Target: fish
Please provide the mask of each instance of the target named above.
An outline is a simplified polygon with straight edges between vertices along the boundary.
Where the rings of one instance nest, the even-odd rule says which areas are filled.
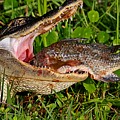
[[[53,44],[52,45],[45,48],[37,54],[34,57],[31,61],[29,61],[30,64],[39,67],[45,67],[50,69],[53,71],[63,74],[75,73],[78,74],[82,72],[84,72],[88,73],[91,78],[95,80],[107,82],[113,82],[120,81],[120,77],[119,77],[115,74],[113,72],[120,69],[120,55],[119,51],[118,53],[116,52],[120,50],[120,45],[112,46],[109,47],[109,46],[97,43],[85,44],[87,43],[81,43],[79,39],[66,39],[68,40],[63,40]]]

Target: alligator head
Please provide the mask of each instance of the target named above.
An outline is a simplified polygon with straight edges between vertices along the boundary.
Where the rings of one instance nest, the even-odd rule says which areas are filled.
[[[7,84],[12,85],[12,91],[16,93],[16,92],[27,91],[31,91],[35,92],[39,94],[50,94],[62,90],[79,81],[85,80],[88,76],[88,73],[77,74],[75,73],[63,74],[52,70],[46,67],[39,67],[33,66],[27,63],[30,59],[31,60],[34,55],[33,52],[33,47],[32,45],[35,38],[35,37],[48,31],[52,29],[56,24],[62,20],[64,20],[70,18],[76,11],[78,7],[78,6],[82,6],[83,3],[82,0],[66,0],[66,2],[59,8],[55,10],[51,11],[44,15],[40,17],[35,18],[31,17],[18,18],[13,20],[4,27],[2,29],[0,32],[0,56],[2,56],[0,59],[0,71],[1,77],[4,73],[4,78],[6,78],[4,81],[5,84],[1,93],[3,97],[4,100],[6,96],[6,94]]]

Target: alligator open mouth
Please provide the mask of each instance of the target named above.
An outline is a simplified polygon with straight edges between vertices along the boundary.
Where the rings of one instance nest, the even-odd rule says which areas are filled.
[[[119,54],[115,55],[110,54],[109,48],[99,45],[84,45],[84,50],[82,45],[79,45],[77,41],[72,43],[70,40],[65,42],[61,41],[61,43],[56,43],[47,48],[48,51],[52,51],[52,54],[47,54],[48,56],[45,56],[46,51],[42,50],[40,53],[40,60],[37,54],[38,59],[34,58],[37,60],[38,65],[34,64],[34,62],[32,66],[33,59],[34,54],[33,53],[33,42],[35,37],[48,31],[52,29],[57,23],[70,17],[74,14],[79,5],[82,6],[82,0],[67,0],[59,9],[52,11],[41,17],[36,18],[30,17],[18,18],[13,20],[0,31],[0,75],[5,75],[5,81],[3,82],[0,81],[3,90],[0,89],[0,98],[2,99],[1,95],[3,96],[3,100],[5,100],[7,95],[6,96],[7,90],[7,85],[10,85],[11,91],[14,93],[24,91],[32,91],[38,94],[49,94],[60,91],[69,87],[77,82],[85,80],[88,77],[89,73],[93,76],[93,78],[97,80],[108,81],[112,81],[114,82],[120,80],[117,76],[112,73],[114,71],[120,68],[120,64],[119,59],[120,59]],[[55,53],[57,56],[63,56],[59,59],[56,59]],[[53,51],[56,47],[58,51]],[[106,48],[108,48],[108,52],[106,53]],[[48,64],[44,64],[44,62],[47,63]],[[30,64],[26,62],[30,62]],[[73,50],[73,52],[70,51]],[[72,52],[72,57],[71,55]]]
[[[75,0],[74,2],[70,0],[71,1],[66,1],[59,9],[51,11],[41,17],[35,18],[19,18],[12,21],[7,25],[5,27],[0,34],[0,37],[3,38],[5,38],[0,42],[0,46],[1,46],[5,49],[11,51],[11,52],[14,56],[16,58],[22,61],[27,62],[32,59],[34,55],[33,52],[33,42],[36,36],[37,36],[51,30],[51,29],[55,27],[55,25],[59,22],[69,18],[75,13],[79,5],[82,6],[82,4],[81,0]],[[19,24],[19,28],[18,26]]]
[[[62,66],[58,67],[56,71],[56,69],[52,67],[47,68],[46,66],[37,66],[34,64],[28,64],[28,63],[33,57],[34,56],[33,51],[33,42],[35,38],[39,35],[51,30],[53,28],[59,23],[57,22],[63,21],[73,16],[74,15],[79,5],[81,8],[83,5],[83,1],[81,0],[66,0],[64,4],[59,8],[55,10],[53,10],[42,16],[37,18],[29,17],[18,18],[13,20],[8,24],[4,27],[2,29],[0,32],[0,40],[1,38],[0,45],[0,52],[1,56],[3,53],[3,56],[0,63],[2,67],[3,70],[6,69],[6,75],[11,77],[9,78],[21,78],[22,80],[29,79],[33,82],[32,80],[47,81],[52,81],[50,82],[57,81],[65,81],[63,82],[72,81],[80,81],[86,79],[88,75],[86,72],[83,76],[83,74],[78,74],[77,70],[78,68],[75,69],[74,66],[70,66],[71,70],[69,72],[67,68],[63,74],[61,70],[61,69],[65,67]],[[12,64],[12,69],[10,66],[11,62]],[[77,71],[72,73],[72,71],[76,71],[75,70]],[[21,86],[20,85],[16,85],[19,86]],[[7,55],[8,57],[5,56]],[[22,85],[23,83],[20,84]]]

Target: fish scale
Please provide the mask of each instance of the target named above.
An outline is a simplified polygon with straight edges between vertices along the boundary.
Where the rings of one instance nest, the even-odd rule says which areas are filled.
[[[87,72],[91,75],[93,79],[104,81],[115,81],[114,78],[117,80],[120,80],[120,78],[116,76],[116,75],[111,72],[113,72],[119,69],[120,69],[120,53],[116,53],[116,54],[112,52],[114,50],[115,53],[120,47],[119,45],[111,47],[101,44],[83,44],[78,41],[79,40],[73,39],[69,39],[71,40],[67,40],[61,41],[50,46],[46,48],[45,48],[34,57],[33,60],[30,61],[31,64],[31,62],[36,66],[44,66],[43,62],[45,65],[50,67],[50,68],[54,69],[54,67],[59,61],[65,63],[63,64],[56,69],[60,69],[59,67],[64,68],[62,67],[67,65],[71,66],[70,62],[68,61],[71,61],[75,64],[71,67],[76,66],[76,70],[77,68],[77,66],[82,66],[79,70]],[[78,61],[78,63],[77,64],[74,62]],[[61,71],[62,73],[62,68]]]

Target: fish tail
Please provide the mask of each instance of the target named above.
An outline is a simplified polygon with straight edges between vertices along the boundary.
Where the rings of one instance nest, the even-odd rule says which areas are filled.
[[[111,64],[113,64],[113,65],[116,69],[116,70],[120,69],[120,53],[116,53],[118,54],[114,54],[112,55]]]
[[[112,46],[108,48],[112,54],[113,53],[114,53],[118,51],[119,49],[120,51],[120,45],[115,45],[117,46]]]
[[[112,60],[118,61],[120,64],[120,53],[116,53],[118,54],[113,54],[112,58],[114,59]]]

